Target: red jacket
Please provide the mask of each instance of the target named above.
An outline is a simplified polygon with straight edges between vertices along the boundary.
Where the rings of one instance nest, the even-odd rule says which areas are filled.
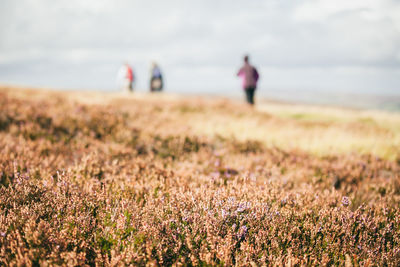
[[[126,78],[130,80],[128,81],[133,81],[133,72],[131,67],[129,66],[127,66],[126,69]]]

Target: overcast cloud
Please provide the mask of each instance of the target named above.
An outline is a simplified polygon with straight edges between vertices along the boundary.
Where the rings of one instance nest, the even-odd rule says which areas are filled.
[[[302,90],[379,93],[400,95],[400,0],[306,0],[292,1],[270,0],[260,1],[218,0],[201,0],[138,1],[70,0],[61,1],[47,0],[1,0],[0,5],[0,82],[64,88],[79,88],[116,90],[115,76],[122,62],[127,61],[132,64],[138,77],[138,89],[147,89],[149,67],[152,60],[158,61],[165,73],[167,90],[178,92],[213,92],[217,93],[240,92],[239,83],[235,76],[244,53],[250,53],[252,62],[259,68],[262,76],[260,91],[265,92],[284,90],[295,91]]]

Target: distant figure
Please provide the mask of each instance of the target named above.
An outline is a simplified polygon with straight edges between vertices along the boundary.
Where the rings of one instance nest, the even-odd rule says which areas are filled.
[[[254,96],[257,85],[257,82],[259,78],[259,75],[255,67],[249,64],[249,57],[247,54],[244,58],[244,64],[240,69],[236,75],[242,78],[243,85],[243,89],[245,90],[246,95],[246,99],[249,104],[254,105]]]
[[[159,67],[154,61],[152,64],[151,72],[150,87],[150,91],[153,92],[162,91],[163,87],[163,79],[160,68]]]
[[[124,91],[131,92],[133,91],[133,85],[134,77],[133,72],[131,66],[127,63],[125,63],[120,69],[118,75],[118,82]]]

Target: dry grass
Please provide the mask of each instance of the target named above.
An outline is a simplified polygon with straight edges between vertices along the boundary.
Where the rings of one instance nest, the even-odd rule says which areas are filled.
[[[164,95],[84,93],[2,88],[0,92],[0,265],[206,265],[383,265],[398,266],[400,262],[400,216],[399,115],[388,113],[263,103],[254,110],[238,102],[228,100]]]

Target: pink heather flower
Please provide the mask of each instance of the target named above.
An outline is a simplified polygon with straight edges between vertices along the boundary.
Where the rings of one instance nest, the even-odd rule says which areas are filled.
[[[232,226],[232,231],[236,231],[237,224],[236,226],[235,222]]]
[[[234,197],[230,197],[227,199],[229,200],[227,201],[232,203],[236,201],[236,198]]]
[[[343,196],[342,201],[342,205],[345,206],[349,206],[351,202],[350,200],[347,196]]]
[[[226,212],[223,208],[221,211],[221,215],[223,219],[224,218],[225,219],[228,215],[230,213]]]
[[[216,179],[220,178],[220,173],[218,172],[214,172],[210,173],[211,180],[212,178],[213,180]]]
[[[251,207],[251,204],[248,202],[244,202],[246,203],[240,203],[236,211],[240,213],[241,212],[243,212],[247,210]]]

